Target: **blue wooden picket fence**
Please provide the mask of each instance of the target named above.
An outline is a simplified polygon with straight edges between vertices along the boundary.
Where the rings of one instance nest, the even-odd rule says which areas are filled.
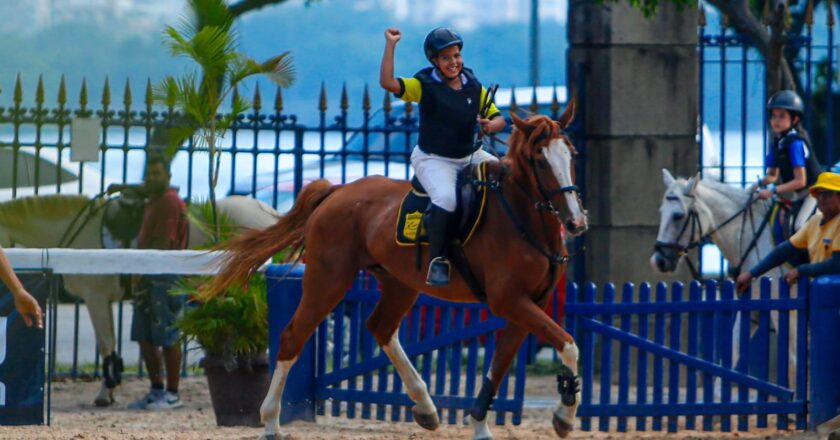
[[[582,402],[578,411],[584,432],[590,430],[627,432],[631,427],[637,431],[694,429],[732,431],[734,417],[738,431],[768,427],[768,416],[775,415],[775,428],[788,430],[792,419],[797,429],[807,429],[810,402],[811,428],[837,414],[838,394],[829,390],[839,390],[837,374],[838,358],[821,344],[836,345],[840,280],[822,279],[812,285],[802,279],[794,296],[786,283],[780,283],[778,299],[771,299],[771,280],[763,278],[757,295],[736,295],[732,281],[683,284],[623,285],[618,299],[616,287],[609,283],[599,291],[592,283],[581,289],[571,284],[567,294],[566,321],[581,347]],[[795,340],[795,383],[789,381],[789,341]],[[811,396],[808,395],[809,328],[811,332]],[[771,322],[771,313],[778,313],[778,330]],[[751,322],[757,322],[757,328],[751,337]],[[747,319],[734,320],[739,312]],[[732,343],[739,341],[737,352]]]
[[[780,283],[778,298],[772,299],[770,279],[761,279],[759,293],[736,295],[732,281],[723,282],[623,285],[619,291],[613,284],[602,286],[568,284],[565,327],[574,335],[581,350],[582,401],[578,411],[583,431],[678,430],[730,431],[773,426],[778,429],[812,429],[840,412],[840,351],[836,350],[840,326],[840,276],[801,281],[794,295],[786,283]],[[402,382],[363,324],[379,297],[374,278],[361,273],[342,301],[306,345],[292,371],[283,396],[282,422],[315,419],[316,414],[411,422],[411,401],[402,390]],[[399,336],[404,349],[426,383],[445,423],[458,424],[468,410],[492,358],[496,333],[506,321],[485,314],[486,305],[448,303],[422,295],[401,325]],[[272,266],[268,270],[271,359],[276,356],[280,332],[297,308],[301,293],[302,267]],[[524,399],[525,367],[535,344],[532,336],[521,348],[514,367],[506,377],[493,404],[497,423],[520,424]],[[788,354],[790,342],[795,343],[793,364]]]
[[[380,297],[375,278],[361,272],[342,301],[319,327],[304,349],[291,371],[284,394],[281,423],[297,420],[314,420],[316,415],[344,415],[349,418],[356,418],[398,421],[413,421],[411,408],[414,404],[404,392],[400,377],[365,326],[365,322]],[[453,303],[439,300],[422,294],[403,322],[399,331],[400,342],[407,355],[426,383],[443,423],[459,424],[471,406],[492,359],[497,331],[505,325],[505,320],[490,315],[486,305]],[[273,265],[267,270],[269,313],[270,359],[276,358],[280,333],[297,308],[301,297],[303,266]],[[525,386],[525,367],[531,352],[528,344],[523,344],[509,374],[505,377],[493,406],[496,424],[504,424],[508,421],[517,426],[521,421]]]

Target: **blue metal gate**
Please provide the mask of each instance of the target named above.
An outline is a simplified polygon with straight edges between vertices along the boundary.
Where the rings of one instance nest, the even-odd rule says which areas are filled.
[[[838,295],[840,279],[814,284],[820,286],[812,292],[806,279],[799,282],[799,293],[792,296],[787,283],[780,283],[778,299],[771,299],[771,282],[763,278],[758,296],[735,296],[733,282],[692,282],[686,290],[682,283],[633,286],[625,283],[618,300],[614,285],[608,284],[600,292],[602,300],[596,303],[596,287],[591,284],[582,289],[570,286],[566,309],[567,327],[574,332],[581,347],[583,396],[579,412],[583,430],[628,431],[693,429],[731,431],[733,416],[739,431],[769,426],[769,416],[775,415],[775,428],[790,429],[789,420],[794,420],[797,430],[808,427],[808,404],[811,403],[811,427],[835,415],[838,402],[830,390],[838,390],[836,383],[824,388],[825,384],[838,381],[834,373],[815,370],[808,376],[809,355],[808,332],[812,332],[810,365],[828,369],[827,364],[837,365],[836,355],[826,355],[824,345],[836,337]],[[795,340],[795,370],[789,370],[788,344]],[[827,315],[823,310],[818,324],[808,319],[818,311],[817,307],[830,310]],[[778,330],[771,330],[771,313],[778,314]],[[751,315],[758,328],[751,337]],[[788,379],[790,371],[795,372],[793,384]],[[739,312],[748,319],[734,320]],[[732,342],[740,342],[737,350]],[[635,427],[628,425],[635,418]]]
[[[314,420],[316,414],[396,421],[412,421],[411,408],[414,404],[403,391],[401,379],[364,324],[380,297],[374,278],[362,272],[343,300],[319,327],[304,349],[291,371],[284,395],[281,423],[297,419]],[[507,322],[490,314],[486,305],[454,303],[439,300],[422,294],[400,326],[399,337],[405,352],[429,388],[430,394],[438,409],[442,422],[460,423],[471,405],[492,358],[497,333]],[[270,356],[275,359],[279,344],[279,335],[296,310],[302,293],[302,265],[283,277],[289,270],[289,265],[270,266],[267,272],[269,312]],[[512,423],[517,426],[521,421],[525,386],[525,367],[530,355],[529,344],[523,344],[511,370],[502,383],[493,404],[496,424]]]

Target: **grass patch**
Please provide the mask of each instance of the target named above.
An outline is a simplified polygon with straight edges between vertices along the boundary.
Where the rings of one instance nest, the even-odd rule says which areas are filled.
[[[537,359],[537,361],[526,367],[526,373],[530,375],[555,375],[560,373],[560,368],[562,364],[559,360],[555,362],[555,361],[547,359]]]

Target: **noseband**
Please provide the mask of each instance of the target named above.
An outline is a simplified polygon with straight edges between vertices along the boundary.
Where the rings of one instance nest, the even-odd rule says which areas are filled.
[[[547,211],[558,217],[561,215],[551,201],[555,196],[573,192],[581,192],[578,186],[574,184],[553,189],[548,189],[544,183],[537,169],[536,160],[531,156],[529,163],[532,173],[535,177],[539,192],[544,200],[543,202],[536,202],[535,207],[539,210]],[[543,134],[534,142],[540,142],[548,139],[548,135]]]
[[[692,206],[688,211],[688,217],[676,239],[672,242],[655,241],[654,251],[662,253],[663,251],[670,250],[676,251],[677,255],[681,257],[687,254],[688,251],[700,245],[705,235],[702,231],[702,227],[697,210]],[[687,245],[681,244],[684,235],[689,229],[690,225],[690,231]],[[694,239],[696,233],[699,233],[699,239]]]

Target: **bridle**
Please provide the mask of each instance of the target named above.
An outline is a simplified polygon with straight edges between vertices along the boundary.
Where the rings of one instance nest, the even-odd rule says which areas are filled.
[[[671,242],[655,241],[654,252],[662,253],[666,250],[674,250],[678,258],[685,257],[688,266],[694,278],[699,280],[703,279],[693,262],[688,256],[688,252],[706,242],[709,238],[738,217],[752,215],[751,205],[762,199],[755,198],[751,195],[746,205],[724,221],[707,232],[703,232],[702,223],[695,205],[697,199],[692,195],[685,194],[695,202],[686,208],[687,218],[675,240]],[[738,264],[730,268],[730,273],[740,273],[745,258],[756,246],[759,238],[769,221],[772,210],[768,210],[757,231],[753,229],[753,237],[746,249],[741,253]],[[683,235],[689,230],[688,241],[687,245],[682,245]]]
[[[547,259],[549,264],[549,276],[550,282],[547,288],[534,300],[538,304],[551,290],[555,285],[559,265],[568,263],[572,258],[586,249],[574,254],[569,254],[562,245],[557,249],[553,249],[549,226],[541,214],[540,218],[547,243],[540,243],[528,230],[525,224],[517,214],[502,190],[502,185],[505,175],[510,173],[507,166],[503,166],[497,178],[483,181],[475,181],[476,185],[485,186],[496,193],[501,203],[503,210],[516,229],[520,237],[539,253]],[[555,196],[579,190],[577,185],[562,186],[552,189],[546,186],[538,171],[537,160],[532,157],[528,161],[530,169],[536,180],[538,189],[542,200],[534,200],[531,194],[514,181],[514,186],[530,200],[537,211],[551,213],[562,225],[561,213],[553,203],[552,200]],[[535,148],[542,148],[536,143],[546,140],[550,140],[548,135],[542,135],[533,142]]]

